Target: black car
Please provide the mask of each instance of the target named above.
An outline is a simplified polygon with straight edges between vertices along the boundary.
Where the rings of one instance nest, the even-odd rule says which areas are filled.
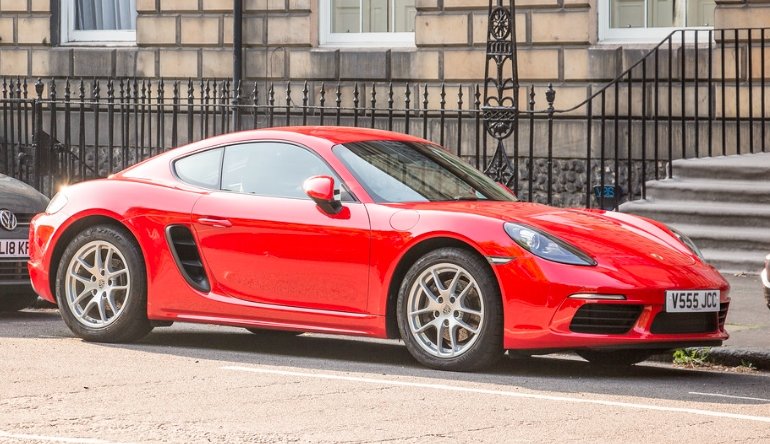
[[[35,301],[36,295],[33,290],[30,281],[27,267],[28,253],[29,223],[34,215],[45,210],[49,199],[30,186],[16,179],[0,174],[0,311],[16,311],[29,306]]]

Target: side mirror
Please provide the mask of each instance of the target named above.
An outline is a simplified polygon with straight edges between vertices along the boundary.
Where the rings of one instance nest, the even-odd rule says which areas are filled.
[[[314,176],[305,180],[303,184],[303,190],[323,211],[329,214],[338,214],[342,208],[340,194],[339,190],[335,190],[335,186],[334,179],[329,176]]]

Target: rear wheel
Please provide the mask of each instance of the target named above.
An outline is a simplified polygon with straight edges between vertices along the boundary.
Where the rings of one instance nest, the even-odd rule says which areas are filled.
[[[422,364],[437,369],[455,371],[467,371],[480,369],[489,366],[502,356],[502,307],[498,285],[487,264],[476,255],[458,248],[441,248],[425,255],[411,267],[401,284],[397,305],[398,323],[401,335],[410,353]]]
[[[110,225],[100,225],[86,229],[73,239],[63,253],[57,273],[56,286],[57,301],[64,321],[77,336],[90,341],[103,342],[129,342],[145,336],[153,327],[147,318],[147,304],[146,273],[141,252],[126,229]]]
[[[32,294],[25,294],[6,294],[0,295],[0,312],[11,312],[18,311],[33,305],[36,299],[36,295]]]
[[[597,350],[581,350],[575,351],[578,355],[592,364],[605,367],[627,367],[644,361],[650,357],[654,352],[649,350],[633,350],[615,350],[611,351]]]

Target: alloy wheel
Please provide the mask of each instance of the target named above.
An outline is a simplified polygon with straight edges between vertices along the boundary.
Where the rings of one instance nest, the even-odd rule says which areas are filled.
[[[115,321],[123,311],[131,291],[131,280],[130,271],[125,258],[118,248],[108,242],[99,240],[85,243],[73,256],[67,268],[65,280],[65,292],[66,300],[72,313],[78,322],[88,327],[97,328],[106,327]]]
[[[437,358],[453,358],[461,355],[470,349],[479,337],[484,321],[484,306],[482,294],[478,284],[468,271],[458,265],[450,263],[439,263],[424,270],[415,281],[409,293],[407,301],[407,313],[410,332],[424,351]]]

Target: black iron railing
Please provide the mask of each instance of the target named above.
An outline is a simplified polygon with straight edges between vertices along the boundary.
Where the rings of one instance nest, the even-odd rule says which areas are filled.
[[[677,30],[628,67],[618,78],[600,88],[586,87],[586,100],[572,108],[555,108],[560,93],[548,85],[516,86],[520,108],[507,114],[513,121],[514,133],[504,141],[505,159],[494,155],[498,141],[485,131],[480,86],[452,84],[352,84],[309,82],[276,84],[250,83],[237,87],[220,80],[48,79],[42,82],[19,78],[3,78],[0,102],[0,171],[22,178],[50,195],[57,184],[104,176],[170,148],[213,135],[243,129],[290,125],[341,125],[374,127],[418,135],[446,146],[475,166],[509,185],[523,199],[557,205],[613,208],[623,200],[645,196],[644,180],[669,177],[672,159],[767,151],[766,52],[768,29]]]

